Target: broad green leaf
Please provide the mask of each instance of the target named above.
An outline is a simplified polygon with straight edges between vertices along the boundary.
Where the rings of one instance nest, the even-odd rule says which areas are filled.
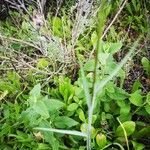
[[[101,40],[102,48],[104,53],[109,53],[110,43],[105,43],[102,41]]]
[[[34,87],[30,92],[29,102],[31,107],[36,103],[38,102],[36,101],[39,101],[42,96],[41,93],[41,85],[39,84],[35,85]]]
[[[49,132],[44,132],[44,136],[45,142],[49,143],[51,145],[52,149],[53,150],[59,150],[59,145],[60,145],[58,140],[57,140],[53,134],[52,132],[51,136]]]
[[[94,48],[95,48],[97,43],[98,37],[96,32],[93,32],[91,36],[91,42]]]
[[[86,122],[85,116],[83,110],[82,109],[78,109],[78,111],[77,111],[79,115],[80,120],[84,122]]]
[[[97,118],[97,115],[92,115],[92,124],[94,124]]]
[[[77,125],[78,123],[78,122],[66,116],[61,116],[56,118],[55,117],[54,123],[57,128],[69,128]]]
[[[59,144],[60,146],[59,142],[54,135],[54,133],[52,132],[42,132],[44,137],[45,142],[46,142],[50,144],[52,148],[52,150],[59,150]],[[51,128],[50,123],[47,121],[43,121],[41,122],[40,122],[39,126],[43,127],[44,129],[49,128]],[[42,130],[40,131],[44,131],[46,130]]]
[[[146,100],[149,105],[150,105],[150,92],[148,92]]]
[[[146,112],[150,115],[150,105],[148,103],[145,107]]]
[[[121,107],[120,112],[120,114],[129,114],[130,110],[131,109],[130,104],[126,104],[125,106]]]
[[[140,90],[138,89],[142,87],[142,86],[141,82],[138,80],[136,80],[133,85],[132,88],[132,92],[134,92],[138,90]]]
[[[118,143],[126,143],[126,141],[125,137],[117,137],[115,141]],[[126,150],[124,149],[119,149],[120,150]],[[118,149],[117,149],[117,150],[118,150]]]
[[[122,46],[122,43],[111,43],[110,46],[109,51],[112,55],[113,54],[120,50]]]
[[[68,98],[67,104],[71,104],[73,99],[74,93],[75,92],[71,93],[70,94]]]
[[[143,102],[143,98],[141,94],[139,93],[141,93],[139,89],[138,91],[134,92],[135,93],[130,94],[130,98],[129,99],[131,103],[137,106],[142,106]]]
[[[64,90],[63,95],[64,100],[66,103],[69,97],[69,89],[68,91],[67,86]]]
[[[33,105],[32,109],[33,107],[34,111],[46,119],[49,118],[49,114],[48,109],[44,102],[42,101],[38,101]]]
[[[136,133],[136,137],[139,138],[145,137],[149,137],[150,133],[150,126],[148,126],[141,129],[141,130]]]
[[[127,61],[128,59],[132,57],[132,54],[135,48],[137,47],[139,39],[135,42],[134,43],[127,55],[123,58],[119,65],[113,70],[109,76],[100,81],[101,82],[96,83],[96,88],[97,86],[95,93],[95,95],[101,91],[106,84],[116,75],[117,75],[117,74],[119,71]]]
[[[75,96],[79,98],[80,99],[84,98],[85,95],[84,92],[83,88],[79,87],[75,87]],[[78,78],[78,80],[79,80],[79,79]]]
[[[136,125],[140,127],[142,127],[146,126],[146,121],[145,123],[141,120],[142,121],[138,120],[140,121],[136,121]]]
[[[121,115],[118,117],[121,122],[125,122],[132,119],[132,114],[130,113],[121,113],[123,114],[119,114]]]
[[[98,57],[101,64],[105,66],[108,61],[109,55],[111,54],[107,53],[99,53]]]
[[[68,78],[60,78],[59,81],[59,90],[64,99],[65,103],[66,103],[70,104],[68,100],[72,97],[73,97],[74,93],[74,87],[71,83],[70,79]]]
[[[88,125],[87,123],[83,123],[80,127],[80,129],[83,133],[87,133]],[[92,125],[91,130],[91,134],[92,138],[94,138],[96,133],[96,131],[94,127]]]
[[[80,99],[76,96],[74,96],[73,99],[76,103],[79,103]]]
[[[42,143],[38,143],[38,150],[47,150],[45,149],[49,150],[50,148],[51,147],[47,144]]]
[[[32,96],[39,97],[41,94],[41,86],[42,85],[39,84],[35,85],[33,89],[30,91],[30,95]]]
[[[132,135],[135,130],[135,124],[136,126],[135,122],[131,121],[127,121],[123,123],[122,124],[127,134],[127,136],[128,136]],[[124,132],[121,126],[121,125],[117,128],[116,132],[116,136],[123,137],[124,137]]]
[[[150,61],[145,57],[142,58],[142,63],[143,67],[147,74],[150,79]]]
[[[54,111],[58,110],[65,106],[66,105],[62,102],[56,99],[48,99],[48,97],[45,97],[44,100],[43,100],[46,105],[46,106],[49,112],[50,110],[51,112]]]
[[[106,85],[106,90],[111,93],[115,93],[115,92],[114,85],[115,87],[114,83],[110,82]]]
[[[115,87],[115,92],[111,93],[109,93],[111,92],[107,93],[110,98],[116,100],[124,100],[129,97],[129,94],[122,89],[118,87]]]
[[[35,112],[33,108],[29,107],[25,112],[22,112],[21,117],[21,118],[23,121],[23,122],[27,123],[25,122],[29,122],[29,124],[32,128],[33,125],[33,127],[38,125],[39,123],[39,115],[36,111]]]
[[[101,120],[104,121],[106,120],[106,114],[107,113],[103,112],[101,114]]]
[[[145,57],[143,57],[141,61],[143,66],[146,72],[149,68],[150,66],[150,64],[149,60]]]
[[[94,71],[95,61],[94,59],[87,61],[84,66],[84,70],[87,71]]]
[[[122,108],[123,107],[126,105],[125,100],[117,100],[116,102],[118,106]]]
[[[97,134],[96,138],[96,142],[98,145],[101,150],[107,143],[107,140],[105,135],[103,134]]]
[[[104,108],[105,112],[109,112],[111,109],[111,107],[109,103],[105,102],[104,103]]]
[[[78,108],[78,104],[77,103],[74,103],[70,104],[67,108],[68,111],[74,111]]]
[[[112,121],[113,115],[109,114],[106,114],[106,119],[110,119],[109,120],[111,119]]]
[[[113,72],[117,65],[115,61],[114,63],[112,56],[111,55],[107,61],[107,63],[104,68],[105,74],[109,74],[109,75]],[[120,75],[119,74],[119,70],[118,73],[116,76]]]
[[[145,147],[144,144],[135,142],[136,141],[132,141],[133,146],[134,150],[144,150]]]

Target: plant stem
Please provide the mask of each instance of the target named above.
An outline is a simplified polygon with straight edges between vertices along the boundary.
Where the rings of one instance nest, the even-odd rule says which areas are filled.
[[[126,142],[127,148],[127,150],[130,150],[128,140],[126,131],[124,127],[120,121],[118,117],[117,119],[123,130]]]

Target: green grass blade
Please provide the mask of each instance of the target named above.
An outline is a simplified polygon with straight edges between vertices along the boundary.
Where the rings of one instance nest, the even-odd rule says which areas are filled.
[[[44,131],[53,132],[57,133],[66,134],[78,136],[86,137],[88,136],[84,133],[78,131],[64,130],[51,128],[47,128],[37,127],[33,129],[38,130]]]
[[[90,121],[89,117],[91,112],[90,113],[91,109],[91,105],[92,103],[90,93],[88,87],[87,82],[84,71],[82,63],[79,61],[81,69],[81,74],[83,86],[84,91],[85,95],[88,108],[88,124],[87,135],[87,149],[90,149],[91,146],[90,145],[91,140],[90,137],[91,139],[90,133],[91,125],[89,123],[90,123],[89,120]]]
[[[96,89],[95,94],[96,92],[96,94],[103,89],[104,86],[111,80],[112,80],[113,77],[116,76],[120,69],[126,64],[129,59],[133,57],[134,53],[133,55],[134,51],[138,45],[138,41],[140,40],[137,40],[131,48],[130,50],[119,64],[109,76],[98,83],[97,82]]]
[[[91,106],[91,98],[90,93],[88,87],[87,81],[85,75],[82,63],[79,61],[80,65],[81,74],[83,86],[84,91],[87,103],[89,109]]]
[[[89,119],[88,130],[91,128],[92,118],[93,113],[95,105],[96,97],[98,92],[102,90],[107,83],[111,80],[112,80],[113,77],[116,76],[120,69],[126,64],[130,57],[131,59],[133,56],[134,51],[138,45],[138,43],[140,39],[140,37],[133,45],[130,50],[124,58],[120,63],[109,76],[105,78],[101,81],[97,83],[95,81],[94,86],[94,91],[92,97],[92,104],[90,109],[89,110]]]

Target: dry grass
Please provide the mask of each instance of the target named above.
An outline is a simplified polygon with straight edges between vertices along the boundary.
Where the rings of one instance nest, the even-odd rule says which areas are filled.
[[[81,34],[83,34],[87,26],[89,26],[93,23],[92,20],[96,15],[94,6],[93,1],[87,0],[79,0],[74,7],[74,9],[70,15],[70,18],[72,18],[73,26],[72,24],[71,38],[70,40],[66,39],[66,34],[63,30],[63,38],[60,38],[54,35],[53,29],[45,18],[44,13],[44,9],[46,0],[41,0],[34,1],[37,9],[32,12],[32,11],[27,8],[24,1],[18,0],[9,1],[11,0],[4,0],[11,5],[11,8],[15,9],[24,16],[24,11],[27,15],[22,19],[26,20],[24,21],[28,26],[30,36],[28,39],[12,37],[5,36],[4,34],[1,34],[0,37],[3,42],[2,49],[6,50],[5,55],[7,56],[6,59],[12,58],[9,65],[4,66],[5,62],[0,70],[5,70],[10,69],[15,70],[20,72],[24,72],[24,70],[30,70],[30,69],[34,70],[36,74],[40,73],[50,75],[63,74],[67,73],[67,68],[74,68],[77,63],[76,52],[75,47],[78,39]],[[50,63],[51,69],[48,67],[43,70],[37,69],[36,65],[38,62],[39,58],[44,58],[48,59]],[[17,51],[9,46],[14,43],[17,43],[24,47],[23,50]],[[62,0],[58,0],[57,5],[56,12],[54,17],[57,17],[63,1]],[[26,52],[26,48],[32,49],[31,53]],[[19,28],[20,32],[22,30],[20,26]],[[61,20],[63,23],[63,16]],[[100,8],[96,8],[97,11]],[[13,63],[15,65],[10,65]],[[75,15],[75,17],[71,17]],[[10,66],[8,68],[6,66]]]

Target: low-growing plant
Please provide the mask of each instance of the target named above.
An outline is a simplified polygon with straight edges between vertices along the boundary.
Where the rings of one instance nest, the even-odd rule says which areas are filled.
[[[144,69],[148,77],[149,79],[150,77],[150,61],[145,57],[143,57],[141,61]]]
[[[142,84],[138,79],[134,82],[131,92],[127,92],[123,87],[126,76],[124,69],[124,65],[136,54],[135,50],[139,45],[141,38],[138,38],[131,46],[124,58],[118,63],[113,55],[120,52],[124,45],[124,40],[114,37],[112,41],[107,39],[106,34],[110,28],[112,32],[112,25],[128,1],[126,0],[120,5],[119,10],[110,24],[106,26],[108,17],[111,13],[113,5],[110,1],[102,0],[100,8],[96,9],[98,16],[92,19],[93,24],[89,28],[91,13],[93,15],[92,8],[98,8],[88,1],[78,1],[77,7],[73,8],[76,14],[72,19],[64,13],[62,17],[53,16],[49,14],[48,19],[47,26],[43,26],[39,29],[35,31],[34,22],[30,22],[26,15],[20,25],[21,27],[18,33],[16,27],[12,25],[9,30],[10,21],[0,27],[2,33],[0,36],[2,43],[1,49],[2,53],[0,59],[4,58],[3,62],[0,66],[2,69],[10,67],[12,71],[8,71],[4,78],[0,80],[0,101],[1,105],[0,110],[1,115],[0,120],[0,144],[2,149],[51,149],[55,150],[62,149],[80,149],[78,150],[91,149],[119,149],[126,150],[133,149],[138,150],[147,149],[148,145],[145,144],[145,140],[149,140],[150,128],[149,124],[150,106],[150,93],[142,94]],[[73,72],[72,67],[78,67],[78,62],[80,66],[76,82],[61,74]],[[144,70],[149,78],[149,60],[143,57],[142,63]],[[138,3],[137,1],[132,0],[132,4]],[[139,10],[139,5],[133,9]],[[133,8],[128,5],[128,10]],[[27,71],[22,70],[22,67],[27,69]],[[18,38],[10,37],[14,35]]]

